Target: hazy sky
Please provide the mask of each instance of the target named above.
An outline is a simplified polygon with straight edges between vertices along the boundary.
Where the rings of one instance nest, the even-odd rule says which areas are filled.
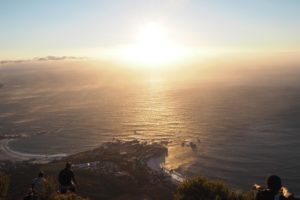
[[[211,48],[266,49],[298,51],[300,47],[300,0],[294,0],[202,0],[151,0],[147,1],[137,0],[75,0],[0,0],[0,59],[15,59],[49,55],[84,56],[95,55],[108,48],[131,44],[135,39],[138,30],[146,24],[154,22],[159,24],[167,31],[169,39],[182,47],[207,49]]]

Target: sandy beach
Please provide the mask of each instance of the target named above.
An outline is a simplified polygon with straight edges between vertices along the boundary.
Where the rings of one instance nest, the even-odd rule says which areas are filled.
[[[56,159],[59,159],[68,155],[64,154],[54,154],[50,155],[42,154],[32,154],[19,152],[14,150],[9,147],[9,142],[10,142],[16,139],[3,139],[1,140],[0,141],[0,160],[3,161],[7,160],[12,161],[25,161],[32,160],[32,162],[39,163],[46,163]]]

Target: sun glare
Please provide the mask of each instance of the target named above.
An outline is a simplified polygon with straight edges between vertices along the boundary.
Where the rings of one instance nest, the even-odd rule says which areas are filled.
[[[137,34],[135,43],[127,47],[122,49],[120,53],[121,57],[125,59],[140,65],[147,68],[161,68],[174,61],[183,55],[183,50],[179,48],[174,46],[169,38],[166,30],[161,25],[154,23],[150,23],[143,27]]]
[[[153,24],[149,24],[141,30],[140,31],[137,35],[137,44],[143,47],[150,47],[157,46],[162,45],[160,46],[166,45],[168,38],[166,31],[160,26],[157,24],[151,23]]]

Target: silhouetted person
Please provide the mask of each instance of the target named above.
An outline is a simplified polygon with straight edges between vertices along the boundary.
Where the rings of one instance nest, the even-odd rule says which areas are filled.
[[[39,196],[39,200],[40,198],[41,200],[45,199],[45,187],[46,179],[44,178],[44,174],[41,170],[38,174],[38,177],[34,178],[32,181],[31,187],[35,194]]]
[[[76,192],[75,187],[77,184],[74,173],[73,172],[71,169],[71,163],[69,162],[67,162],[65,167],[64,169],[60,171],[58,179],[60,184],[60,192],[62,193],[66,193],[67,191]]]
[[[276,175],[271,175],[273,176],[269,176],[267,180],[267,189],[262,189],[259,187],[257,188],[258,190],[256,197],[256,200],[290,200],[295,199],[292,194],[288,193],[287,189],[282,187],[281,178]]]

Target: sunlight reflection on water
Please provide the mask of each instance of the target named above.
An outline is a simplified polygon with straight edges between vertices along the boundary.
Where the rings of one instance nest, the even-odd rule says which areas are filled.
[[[269,173],[277,173],[285,177],[285,182],[292,185],[291,189],[300,189],[295,185],[300,179],[296,166],[300,158],[296,152],[299,151],[299,141],[297,133],[300,129],[296,120],[300,119],[299,104],[293,100],[299,98],[298,90],[285,91],[272,88],[228,88],[224,87],[216,88],[197,87],[189,88],[175,88],[162,81],[155,81],[147,84],[124,90],[116,89],[107,89],[99,87],[87,87],[83,90],[78,89],[58,90],[24,88],[9,90],[2,90],[0,107],[1,111],[1,132],[28,136],[10,143],[11,147],[19,151],[31,153],[73,153],[95,147],[106,141],[110,141],[114,137],[125,139],[135,139],[151,141],[169,141],[169,155],[166,160],[166,166],[191,176],[201,174],[211,177],[225,179],[234,185],[245,189],[250,188],[252,184],[263,180]],[[271,101],[275,99],[280,99],[288,94],[290,99]]]

